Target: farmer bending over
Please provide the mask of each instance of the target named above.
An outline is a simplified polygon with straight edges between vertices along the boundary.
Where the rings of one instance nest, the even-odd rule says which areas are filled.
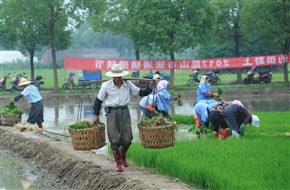
[[[246,124],[250,124],[255,127],[259,127],[260,122],[259,118],[255,115],[252,115],[248,110],[244,108],[243,104],[239,101],[238,100],[234,100],[230,105],[225,108],[224,112],[227,119],[230,125],[232,131],[232,135],[235,137],[239,138],[239,136],[243,136],[246,125]]]

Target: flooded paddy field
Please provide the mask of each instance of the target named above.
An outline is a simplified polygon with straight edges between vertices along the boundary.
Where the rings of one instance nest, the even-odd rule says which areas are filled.
[[[65,142],[70,143],[70,139],[68,131],[68,125],[77,121],[78,112],[81,114],[81,120],[92,120],[93,117],[90,103],[85,99],[80,107],[80,99],[79,95],[63,95],[43,94],[45,108],[44,109],[44,127],[45,131],[43,135],[50,138]],[[8,153],[4,150],[0,150],[0,160],[1,158],[0,174],[2,177],[0,183],[0,189],[28,189],[32,190],[41,189],[66,189],[67,187],[60,187],[57,181],[51,177],[47,177],[40,168],[34,168],[27,164],[24,160],[16,158],[13,154]],[[240,99],[246,108],[253,113],[256,112],[280,112],[289,111],[289,89],[282,89],[280,94],[274,92],[269,96],[265,96],[266,92],[245,93],[239,92],[225,94],[224,99],[230,101],[236,99]],[[172,102],[170,112],[171,114],[192,115],[192,110],[195,103],[196,97],[194,93],[187,92],[182,96],[183,106],[177,106],[177,102]],[[130,97],[132,101],[129,106],[131,116],[134,139],[135,143],[140,141],[137,124],[142,118],[142,113],[138,105],[141,98]],[[181,126],[176,134],[176,139],[189,139],[194,138],[194,134],[187,131],[190,126]],[[20,108],[26,112],[22,115],[22,121],[25,122],[28,116],[29,106],[25,98],[16,104]],[[108,155],[108,146],[104,146],[102,149],[94,150],[97,155]],[[11,101],[12,97],[4,98],[1,97],[1,106]],[[105,122],[106,118],[102,111],[100,117],[103,122]],[[93,102],[95,95],[90,95]]]

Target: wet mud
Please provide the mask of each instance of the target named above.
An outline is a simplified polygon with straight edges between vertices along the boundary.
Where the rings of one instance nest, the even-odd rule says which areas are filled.
[[[54,139],[48,138],[41,133],[43,132],[19,132],[15,127],[0,127],[0,133],[1,137],[0,144],[1,149],[5,149],[14,153],[18,156],[28,161],[30,165],[32,165],[46,172],[45,177],[51,179],[51,186],[57,186],[61,185],[66,186],[70,189],[74,190],[87,189],[149,189],[190,189],[192,188],[182,183],[177,179],[172,179],[162,176],[160,176],[151,171],[133,166],[124,169],[122,173],[115,172],[115,164],[112,158],[104,155],[98,155],[90,151],[74,151],[71,142],[58,141]]]
[[[127,168],[121,173],[115,172],[115,164],[112,158],[106,155],[97,154],[92,151],[75,151],[72,146],[71,142],[60,141],[47,137],[41,132],[19,132],[15,127],[4,127],[0,126],[0,148],[12,152],[17,156],[26,160],[32,165],[44,172],[45,177],[48,177],[52,186],[57,186],[62,185],[72,190],[89,189],[179,189],[193,189],[177,179],[171,179],[167,177],[161,176],[149,170],[133,166]],[[267,99],[282,99],[289,102],[290,88],[278,88],[276,89],[226,89],[222,97],[227,100],[240,99],[239,100],[260,98]],[[64,102],[79,103],[80,94],[63,94],[43,93],[42,95],[45,104],[55,103],[60,105]],[[189,99],[196,100],[196,91],[181,92],[183,99]],[[11,95],[5,97],[0,97],[1,106],[14,99]],[[21,108],[29,107],[26,100],[18,103]],[[138,102],[141,98],[131,97],[131,102]],[[92,102],[97,94],[89,94]]]

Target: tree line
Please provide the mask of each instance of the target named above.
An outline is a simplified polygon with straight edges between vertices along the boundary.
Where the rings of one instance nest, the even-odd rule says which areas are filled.
[[[46,49],[51,49],[52,65],[54,76],[54,91],[58,91],[57,65],[55,51],[63,50],[82,42],[80,38],[91,40],[95,45],[102,44],[102,38],[94,39],[98,36],[83,35],[75,37],[77,29],[85,23],[93,32],[109,33],[120,36],[121,41],[115,47],[119,52],[130,51],[134,50],[135,59],[140,60],[140,53],[149,55],[160,54],[174,61],[178,53],[183,53],[189,49],[197,51],[196,58],[231,57],[249,56],[276,53],[288,54],[290,46],[290,1],[282,0],[261,1],[257,0],[233,0],[221,1],[199,0],[102,0],[95,1],[87,0],[40,0],[36,1],[26,0],[1,0],[0,5],[0,17],[1,45],[6,48],[16,49],[24,52],[28,52],[30,56],[31,77],[34,78],[34,66],[33,59],[35,51]],[[284,80],[285,84],[289,85],[287,63],[283,64]],[[170,70],[170,86],[174,87],[174,70]],[[242,81],[241,70],[237,68],[237,83]]]

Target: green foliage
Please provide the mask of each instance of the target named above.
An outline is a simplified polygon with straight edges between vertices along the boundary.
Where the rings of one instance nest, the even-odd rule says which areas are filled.
[[[80,121],[82,122],[77,122],[73,124],[69,125],[69,128],[74,129],[80,129],[91,128],[95,126],[96,126],[95,123],[88,121]]]
[[[1,109],[0,114],[6,115],[7,114],[14,114],[19,115],[23,114],[23,110],[22,110],[18,108],[17,107],[14,103],[14,101],[9,102],[8,104],[4,105],[5,106]]]
[[[23,114],[23,110],[21,110],[17,108],[13,109],[9,112],[12,114],[20,115]]]
[[[290,112],[259,112],[254,115],[258,115],[261,121],[260,127],[256,128],[249,125],[246,126],[245,137],[238,139],[229,137],[227,140],[217,140],[213,138],[202,138],[198,140],[188,140],[182,141],[178,139],[174,146],[162,149],[145,149],[138,143],[132,144],[127,154],[128,159],[138,166],[150,168],[160,174],[169,176],[176,178],[195,187],[198,186],[202,188],[213,189],[286,189],[290,186],[289,177],[290,166],[287,161],[290,155],[289,146],[290,141],[289,136],[289,116]]]
[[[220,87],[219,86],[217,90],[219,95],[223,94],[224,90]]]
[[[171,114],[170,117],[175,121],[176,121],[177,124],[180,124],[193,125],[194,121],[193,115],[185,115]]]
[[[242,26],[247,35],[252,35],[264,36],[264,40],[268,43],[265,43],[266,48],[280,47],[279,49],[281,53],[289,52],[289,46],[290,48],[289,40],[290,16],[289,12],[290,8],[290,2],[281,0],[271,1],[266,1],[255,0],[251,1],[247,0],[244,4],[246,10],[242,12],[242,16],[247,24]],[[256,21],[255,24],[252,21],[254,17]],[[256,29],[259,28],[259,30]]]
[[[9,102],[6,106],[5,104],[5,108],[9,110],[9,111],[14,109],[17,108],[17,107],[14,102],[15,101],[13,101]]]
[[[178,107],[179,106],[183,106],[183,102],[179,99],[177,102]]]

